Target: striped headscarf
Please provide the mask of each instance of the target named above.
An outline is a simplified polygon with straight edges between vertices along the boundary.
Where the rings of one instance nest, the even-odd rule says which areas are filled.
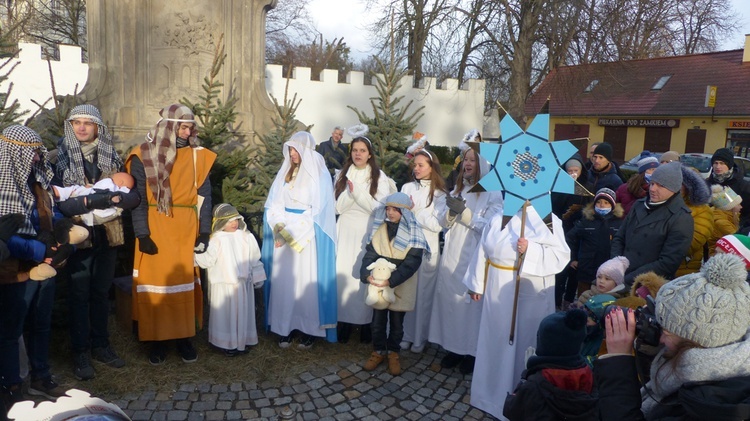
[[[68,117],[64,123],[64,132],[65,136],[58,152],[58,159],[56,167],[56,173],[65,186],[76,185],[87,185],[84,170],[84,158],[80,143],[76,137],[72,122],[77,119],[87,119],[98,125],[96,153],[96,164],[102,173],[101,178],[105,178],[121,170],[124,163],[114,148],[112,137],[102,119],[100,112],[94,105],[84,104],[75,107],[71,110]],[[99,180],[88,180],[92,184]]]
[[[30,180],[37,182],[45,189],[49,188],[53,174],[52,169],[46,157],[47,151],[43,144],[41,137],[33,130],[27,127],[19,125],[12,125],[3,130],[0,141],[0,216],[13,213],[21,213],[27,216],[25,223],[18,232],[22,234],[33,235],[37,234],[28,217],[33,211],[36,205],[36,199],[30,187]],[[36,162],[33,161],[38,150],[41,159]]]
[[[399,250],[404,250],[408,247],[424,249],[424,256],[429,256],[431,251],[425,238],[423,232],[410,208],[412,205],[411,198],[404,193],[397,192],[392,194],[385,199],[385,205],[375,209],[372,229],[369,240],[371,241],[378,228],[385,222],[386,216],[386,212],[385,208],[388,206],[399,208],[402,215],[394,242],[394,247]]]
[[[172,196],[169,178],[176,158],[177,150],[177,135],[180,123],[193,123],[193,128],[187,141],[190,147],[198,147],[196,122],[192,111],[186,106],[179,104],[173,104],[159,111],[161,117],[146,137],[146,142],[140,145],[142,162],[144,167],[148,185],[155,196],[157,201],[157,211],[166,215],[171,215]]]

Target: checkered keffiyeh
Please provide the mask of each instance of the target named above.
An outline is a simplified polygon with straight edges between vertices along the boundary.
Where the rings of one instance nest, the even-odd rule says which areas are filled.
[[[193,123],[193,129],[188,139],[190,147],[198,147],[196,124],[193,112],[186,106],[179,104],[174,104],[162,109],[159,113],[161,117],[152,130],[147,134],[145,143],[141,144],[141,157],[149,187],[156,197],[157,203],[157,211],[166,215],[171,215],[172,197],[169,177],[176,158],[176,147],[179,124],[185,122]]]
[[[400,209],[402,216],[394,242],[394,247],[399,250],[404,250],[408,247],[415,248],[420,248],[424,250],[424,256],[429,257],[431,250],[424,236],[423,232],[410,208],[411,204],[411,199],[405,193],[397,192],[387,197],[385,205],[375,209],[373,224],[369,240],[371,241],[377,230],[385,221],[386,217],[386,206],[396,207]]]
[[[84,172],[83,154],[80,143],[77,139],[71,121],[78,119],[88,119],[98,125],[97,146],[97,156],[96,160],[97,166],[102,172],[101,178],[105,178],[121,170],[123,163],[121,157],[117,154],[112,141],[112,137],[103,121],[99,110],[92,105],[84,104],[75,107],[71,110],[67,119],[64,123],[64,129],[65,137],[59,149],[56,170],[57,175],[63,182],[65,186],[92,184],[98,180],[86,180]]]
[[[31,180],[39,182],[43,188],[48,189],[53,175],[52,169],[46,158],[47,151],[40,136],[30,128],[19,125],[12,125],[3,130],[0,140],[0,215],[15,213],[21,213],[28,216],[23,226],[18,232],[22,234],[33,235],[37,234],[28,217],[36,205],[36,199],[29,185]],[[42,158],[38,162],[33,162],[38,150]]]

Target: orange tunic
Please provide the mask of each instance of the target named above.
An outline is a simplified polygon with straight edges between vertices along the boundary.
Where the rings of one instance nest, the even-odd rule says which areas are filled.
[[[202,327],[203,313],[202,292],[200,280],[194,267],[194,246],[199,227],[197,211],[198,187],[203,184],[216,157],[215,153],[203,148],[196,150],[196,165],[193,164],[193,150],[189,147],[179,148],[170,176],[170,183],[173,204],[170,217],[157,212],[156,199],[151,189],[147,184],[148,222],[151,238],[160,250],[155,256],[140,252],[137,238],[135,250],[133,278],[133,319],[138,322],[138,335],[140,341],[156,341],[192,337]],[[140,149],[136,146],[126,162],[126,167],[130,171],[131,157],[136,156],[141,160]]]

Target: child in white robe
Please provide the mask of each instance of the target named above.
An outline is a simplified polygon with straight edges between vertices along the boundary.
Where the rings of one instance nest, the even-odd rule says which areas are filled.
[[[253,234],[246,229],[246,225],[242,217],[234,207],[228,204],[221,204],[214,207],[211,239],[206,253],[195,255],[195,264],[207,270],[209,287],[208,292],[210,310],[208,334],[210,343],[219,348],[229,357],[247,353],[246,346],[258,345],[258,337],[256,328],[254,290],[262,287],[266,277],[260,258],[260,249]]]

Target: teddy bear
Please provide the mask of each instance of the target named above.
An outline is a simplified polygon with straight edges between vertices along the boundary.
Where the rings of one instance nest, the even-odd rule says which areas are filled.
[[[48,250],[45,257],[50,258],[49,263],[45,262],[41,263],[30,270],[29,275],[29,279],[39,281],[45,280],[56,275],[57,269],[65,265],[69,257],[75,250],[74,246],[80,244],[86,240],[89,235],[89,231],[84,227],[74,224],[72,220],[68,218],[63,218],[56,221],[53,228],[53,233],[41,233],[37,239],[46,244]]]
[[[365,303],[375,309],[381,310],[386,309],[392,304],[396,302],[396,296],[392,288],[388,286],[380,287],[369,284]],[[396,265],[383,258],[379,258],[365,269],[371,270],[371,275],[375,281],[385,281],[390,279],[391,273],[396,269]]]

